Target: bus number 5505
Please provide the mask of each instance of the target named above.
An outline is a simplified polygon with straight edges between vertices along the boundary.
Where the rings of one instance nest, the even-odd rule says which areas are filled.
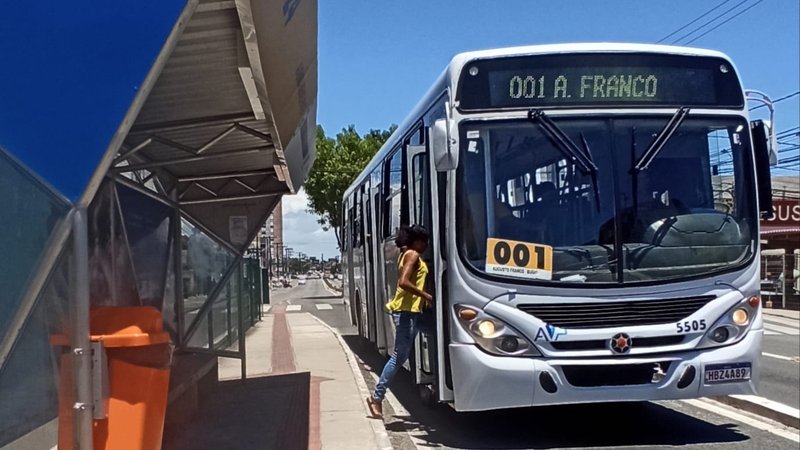
[[[700,319],[702,320],[684,321],[683,323],[679,322],[677,324],[677,333],[688,333],[694,331],[701,331],[706,330],[706,319]]]

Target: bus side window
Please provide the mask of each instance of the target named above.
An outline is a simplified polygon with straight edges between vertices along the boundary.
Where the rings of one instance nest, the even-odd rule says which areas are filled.
[[[407,223],[407,217],[404,217],[402,205],[403,175],[403,152],[398,149],[384,164],[385,181],[384,188],[385,195],[384,222],[383,238],[387,238],[396,234],[400,227],[401,223]]]
[[[349,213],[348,204],[350,199],[346,198],[342,206],[342,221],[340,241],[341,243],[343,253],[347,251],[349,247],[349,239],[350,217]]]
[[[412,207],[411,222],[417,224],[422,222],[422,173],[421,169],[422,157],[422,153],[413,157],[412,162],[412,181],[413,185],[411,191],[412,192],[411,199]]]
[[[360,248],[362,243],[361,232],[361,222],[362,224],[361,215],[361,199],[362,197],[361,192],[361,188],[357,188],[355,195],[355,200],[353,208],[352,216],[353,218],[352,222],[353,226],[352,232],[353,240],[353,248]]]

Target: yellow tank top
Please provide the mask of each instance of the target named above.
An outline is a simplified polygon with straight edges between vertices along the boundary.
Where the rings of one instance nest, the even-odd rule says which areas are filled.
[[[394,298],[386,304],[386,308],[391,312],[409,312],[422,313],[423,298],[419,296],[408,292],[398,286]],[[425,283],[428,272],[427,264],[419,257],[417,270],[411,273],[411,281],[420,291],[424,290]],[[404,259],[405,251],[400,256],[398,262],[398,279],[402,273],[404,265]]]

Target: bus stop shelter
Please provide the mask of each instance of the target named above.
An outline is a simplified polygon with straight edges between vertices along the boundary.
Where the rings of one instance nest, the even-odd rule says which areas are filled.
[[[152,307],[160,312],[174,352],[173,369],[187,359],[214,362],[218,355],[245,359],[244,332],[259,317],[260,289],[258,263],[244,256],[247,248],[283,194],[296,192],[303,184],[315,156],[317,77],[317,2],[300,0],[169,0],[143,3],[125,0],[81,9],[73,5],[38,1],[3,6],[0,49],[6,69],[0,73],[0,247],[0,431],[0,446],[56,445],[60,399],[68,389],[76,400],[71,427],[76,448],[92,448],[92,422],[100,397],[89,349],[89,313],[101,307]],[[200,381],[196,368],[210,365],[191,363],[188,370],[173,370],[172,398]],[[64,384],[65,354],[74,377]]]

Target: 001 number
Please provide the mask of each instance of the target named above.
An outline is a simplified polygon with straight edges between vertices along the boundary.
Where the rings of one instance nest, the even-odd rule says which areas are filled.
[[[535,258],[531,262],[531,257],[530,246],[523,243],[518,243],[512,246],[508,242],[500,241],[494,247],[493,255],[498,264],[505,265],[509,265],[513,261],[513,265],[517,267],[529,267],[533,264],[533,268],[544,269],[545,263],[546,252],[544,247],[537,246],[533,246],[533,250],[535,254]]]
[[[701,331],[706,330],[706,322],[704,318],[700,320],[686,321],[677,323],[677,333],[688,333],[694,331]]]

